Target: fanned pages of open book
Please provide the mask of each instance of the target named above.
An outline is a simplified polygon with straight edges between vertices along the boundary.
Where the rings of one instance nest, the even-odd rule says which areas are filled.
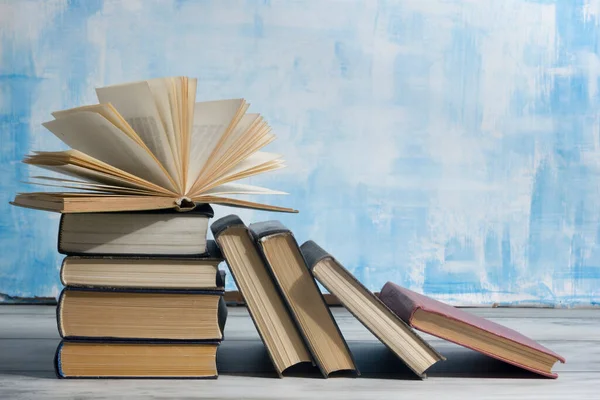
[[[282,156],[260,150],[275,139],[266,121],[258,114],[247,113],[249,106],[244,99],[236,99],[196,102],[196,79],[185,77],[168,77],[96,88],[99,103],[51,113],[55,119],[42,124],[71,149],[66,151],[39,151],[27,156],[23,162],[62,175],[32,177],[31,183],[46,187],[62,188],[60,192],[38,192],[17,194],[12,204],[25,207],[65,213],[128,211],[175,208],[180,211],[192,209],[196,204],[209,203],[280,212],[298,212],[289,208],[242,200],[236,195],[273,195],[286,193],[246,184],[235,183],[239,180],[285,167]]]

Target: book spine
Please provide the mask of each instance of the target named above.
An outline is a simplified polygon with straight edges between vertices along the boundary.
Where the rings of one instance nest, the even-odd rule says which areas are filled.
[[[416,310],[421,306],[416,303],[410,298],[399,291],[394,289],[392,282],[387,282],[383,287],[379,294],[379,299],[395,314],[406,323],[412,327],[412,316]]]
[[[228,315],[228,309],[225,301],[223,296],[220,296],[218,306],[218,322],[222,337],[222,341],[224,338],[224,331]]]
[[[215,286],[218,288],[225,288],[226,282],[226,272],[223,270],[219,270],[221,269],[217,270],[216,277]]]
[[[67,289],[68,288],[63,288],[59,296],[56,309],[56,315],[57,327],[59,334],[63,339],[65,337],[64,332],[62,324],[62,310],[64,302],[64,297],[66,293]]]
[[[322,260],[326,258],[333,258],[331,255],[313,241],[309,240],[304,243],[300,246],[301,253],[306,261],[307,267],[312,271],[315,265]]]
[[[64,226],[65,213],[62,213],[59,222],[58,234],[57,241],[57,249],[58,253],[63,254],[67,254],[63,251],[62,244],[62,237]]]
[[[229,228],[235,226],[246,226],[243,222],[238,216],[234,214],[230,214],[217,220],[212,223],[210,228],[216,241],[221,233],[222,233]]]
[[[70,257],[65,257],[62,262],[61,265],[59,276],[61,283],[63,286],[67,286],[67,282],[65,280],[64,274],[65,270],[65,266],[68,261],[67,259]]]
[[[56,374],[57,378],[61,379],[65,378],[65,377],[62,370],[61,355],[62,350],[64,343],[65,342],[61,340],[57,347],[53,361],[55,374]]]

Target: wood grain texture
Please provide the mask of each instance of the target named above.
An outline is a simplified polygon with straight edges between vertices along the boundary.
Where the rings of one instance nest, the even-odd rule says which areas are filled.
[[[67,397],[85,399],[109,399],[117,397],[132,399],[162,398],[283,399],[317,398],[340,399],[388,398],[501,399],[564,399],[568,398],[595,399],[600,388],[600,337],[597,333],[600,326],[600,310],[472,309],[467,310],[519,330],[566,357],[567,364],[557,364],[554,369],[560,375],[557,380],[544,379],[520,369],[430,336],[425,337],[449,360],[435,364],[428,372],[429,379],[417,382],[411,372],[343,308],[331,309],[363,374],[361,378],[338,378],[322,379],[315,369],[300,370],[283,379],[276,378],[266,352],[245,309],[241,307],[230,308],[225,333],[226,338],[219,350],[218,363],[220,378],[214,381],[140,380],[111,381],[83,380],[59,380],[55,378],[52,363],[55,349],[60,339],[56,330],[54,307],[42,306],[1,306],[0,311],[0,399],[59,399]]]

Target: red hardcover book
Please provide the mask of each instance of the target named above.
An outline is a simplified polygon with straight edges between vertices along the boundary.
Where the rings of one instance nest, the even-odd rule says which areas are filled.
[[[558,378],[557,374],[551,371],[554,364],[558,361],[565,363],[564,358],[531,339],[513,330],[496,323],[399,286],[391,282],[387,282],[380,292],[379,297],[384,304],[409,325],[418,330],[463,346],[489,356],[551,378]]]

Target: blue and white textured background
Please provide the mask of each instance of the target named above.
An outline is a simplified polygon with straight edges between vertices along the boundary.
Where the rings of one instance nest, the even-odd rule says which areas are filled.
[[[198,99],[244,97],[269,120],[279,138],[269,149],[286,155],[289,168],[253,182],[292,193],[277,201],[301,209],[299,216],[241,212],[246,222],[277,217],[294,230],[299,241],[314,239],[338,258],[374,291],[390,280],[458,304],[527,303],[564,305],[597,304],[600,298],[600,0],[543,0],[253,1],[0,1],[0,160],[2,193],[0,200],[0,292],[14,296],[55,296],[59,291],[58,270],[61,258],[56,252],[57,216],[8,206],[15,192],[31,189],[19,183],[33,173],[18,163],[32,149],[60,149],[58,142],[39,125],[55,110],[95,102],[94,86],[159,76],[184,74],[199,77]],[[218,208],[219,217],[230,211]]]

